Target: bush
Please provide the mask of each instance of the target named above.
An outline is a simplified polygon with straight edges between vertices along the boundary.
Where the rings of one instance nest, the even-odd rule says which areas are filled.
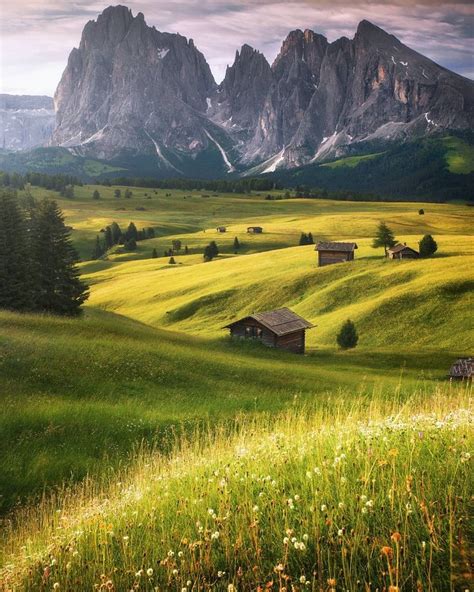
[[[340,331],[336,338],[338,346],[342,349],[350,349],[356,347],[358,340],[358,336],[355,325],[352,321],[348,319],[342,326]]]

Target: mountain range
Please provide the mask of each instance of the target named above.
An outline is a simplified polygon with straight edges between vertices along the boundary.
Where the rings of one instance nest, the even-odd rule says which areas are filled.
[[[236,53],[234,63],[228,67],[223,81],[217,85],[204,56],[192,42],[179,34],[163,33],[147,25],[142,12],[134,16],[126,6],[113,6],[85,25],[79,47],[72,50],[54,97],[56,120],[48,145],[67,149],[73,156],[98,159],[122,168],[137,168],[157,177],[190,176],[253,175],[291,169],[357,153],[365,145],[398,143],[447,132],[472,130],[474,119],[474,82],[444,68],[404,45],[395,37],[365,20],[360,23],[352,40],[344,37],[330,43],[325,37],[310,30],[290,32],[273,64],[269,64],[264,55],[246,44]]]

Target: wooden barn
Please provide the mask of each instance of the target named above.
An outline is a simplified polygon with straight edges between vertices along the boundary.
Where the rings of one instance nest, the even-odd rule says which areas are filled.
[[[420,256],[418,252],[405,244],[397,244],[397,245],[387,250],[387,257],[390,259],[416,259]]]
[[[358,248],[357,244],[352,242],[347,243],[345,242],[318,242],[315,249],[318,253],[318,267],[354,260],[354,250]]]
[[[226,228],[225,226],[218,226],[216,229],[218,233],[225,233],[227,229]]]
[[[449,374],[449,378],[456,380],[471,380],[474,376],[474,360],[473,356],[468,358],[463,358],[456,361],[451,367]]]
[[[287,308],[285,308],[275,310],[253,314],[231,323],[223,327],[230,329],[230,333],[232,337],[243,339],[253,339],[261,341],[265,346],[285,349],[295,353],[304,354],[305,350],[305,331],[315,326]]]
[[[259,226],[251,226],[247,228],[247,233],[249,233],[258,234],[263,233],[263,228]]]

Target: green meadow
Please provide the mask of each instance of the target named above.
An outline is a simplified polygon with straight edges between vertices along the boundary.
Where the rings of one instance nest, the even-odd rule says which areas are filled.
[[[469,496],[470,388],[445,380],[452,361],[472,353],[474,264],[473,209],[464,204],[425,204],[289,199],[265,200],[266,193],[245,195],[132,188],[133,198],[114,198],[115,187],[87,186],[75,188],[75,199],[63,199],[54,193],[32,187],[33,195],[55,197],[63,210],[91,293],[80,319],[0,312],[0,495],[1,510],[5,516],[0,577],[8,590],[105,590],[256,590],[260,586],[276,590],[455,590],[464,581],[466,501]],[[307,353],[303,357],[254,344],[232,342],[222,326],[251,312],[287,306],[317,326],[307,333]],[[439,252],[429,260],[389,261],[371,243],[377,225],[383,219],[400,241],[415,247],[424,234],[433,234]],[[89,260],[97,234],[115,220],[124,230],[130,222],[155,229],[155,238],[139,242],[135,252],[116,246],[102,260]],[[297,246],[301,232],[311,232],[315,240],[355,240],[358,245],[355,261],[318,269],[314,246]],[[334,340],[343,321],[353,319],[361,338],[356,350],[339,351]],[[203,263],[202,250],[213,239],[221,254],[212,262]],[[177,238],[183,243],[172,266],[164,253]],[[262,235],[248,235],[245,229],[252,224],[264,227]],[[91,200],[97,187],[102,199]],[[225,224],[226,234],[215,230]]]

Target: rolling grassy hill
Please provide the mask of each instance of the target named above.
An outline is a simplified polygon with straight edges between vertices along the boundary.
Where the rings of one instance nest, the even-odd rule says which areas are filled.
[[[279,506],[285,499],[304,492],[305,464],[296,451],[308,444],[304,430],[319,432],[333,419],[333,445],[321,440],[310,450],[313,459],[335,454],[337,445],[348,446],[358,469],[348,476],[351,490],[344,493],[352,517],[357,513],[359,476],[372,474],[356,440],[343,441],[334,434],[354,433],[361,421],[382,420],[388,414],[426,413],[431,406],[442,417],[464,412],[468,396],[463,385],[442,386],[453,358],[472,353],[472,291],[474,284],[472,210],[464,205],[423,204],[425,215],[418,215],[420,204],[344,202],[324,200],[265,200],[263,195],[221,195],[133,188],[132,199],[114,199],[113,188],[99,187],[102,199],[92,201],[93,186],[77,187],[75,200],[59,200],[83,258],[80,269],[92,292],[82,318],[68,319],[0,312],[0,433],[0,502],[2,511],[46,487],[92,475],[81,488],[46,498],[41,507],[21,511],[5,532],[2,575],[21,589],[36,590],[45,568],[63,588],[73,590],[116,574],[115,587],[132,586],[140,569],[157,569],[170,547],[177,553],[180,539],[195,537],[178,519],[170,525],[170,503],[181,509],[189,524],[201,519],[201,512],[189,513],[178,489],[189,487],[187,474],[206,464],[202,483],[232,461],[237,440],[243,447],[273,438],[275,414],[293,412],[291,420],[282,419],[281,428],[296,436],[283,456],[296,471],[277,470],[274,477],[284,482],[275,502],[279,512],[262,520],[262,538],[281,537],[296,527]],[[305,357],[267,349],[254,343],[232,343],[221,328],[230,321],[252,311],[288,306],[317,325],[307,334],[309,350]],[[177,567],[171,562],[164,576],[139,580],[143,590],[157,585],[191,589],[185,582],[213,582],[217,590],[238,584],[238,563],[222,588],[219,578],[231,546],[209,554],[198,574],[187,563]],[[391,262],[369,245],[378,221],[384,219],[399,239],[415,247],[423,234],[432,233],[440,246],[437,256],[427,260]],[[394,519],[386,514],[371,527],[359,523],[351,551],[356,567],[342,579],[349,586],[368,560],[378,567],[379,547],[405,517],[402,501]],[[98,231],[115,220],[125,228],[129,221],[156,228],[156,238],[140,242],[137,251],[126,253],[114,248],[104,260],[87,261]],[[465,475],[454,468],[461,462],[452,451],[463,439],[463,422],[453,431],[441,434],[437,449],[450,468],[445,481],[434,479],[424,502],[441,505],[446,516],[445,487],[448,481],[465,491]],[[296,246],[301,232],[311,231],[316,240],[357,240],[356,261],[318,269],[313,246]],[[251,585],[266,581],[279,561],[297,586],[299,576],[311,577],[308,558],[295,561],[270,546]],[[139,516],[146,516],[150,537],[161,541],[151,554],[149,537],[134,545],[130,556],[97,540],[104,522],[121,537],[139,538]],[[353,521],[336,515],[311,521],[309,507],[303,511],[301,526],[321,546],[341,528],[323,534],[325,519],[334,520],[334,527]],[[356,350],[344,352],[335,347],[335,334],[347,317],[355,321],[361,338]],[[177,237],[189,247],[190,255],[175,254],[176,265],[168,265],[168,257],[150,258],[152,249],[166,250]],[[210,508],[225,503],[199,481],[193,496]],[[410,441],[394,437],[387,419],[387,447],[376,452],[381,457],[393,448],[407,449]],[[73,540],[81,558],[68,576],[63,548]],[[202,263],[202,249],[211,240],[216,240],[223,253],[211,263]],[[427,447],[414,461],[417,472],[430,464],[435,473],[440,466]],[[342,565],[329,566],[321,554],[320,586],[345,569]],[[334,509],[338,503],[329,477],[318,502]],[[219,532],[235,545],[236,532],[249,526],[233,519]],[[235,504],[260,505],[252,490],[235,489]],[[170,498],[152,487],[156,474],[169,474]],[[121,498],[127,498],[119,481],[142,494],[140,505],[133,496],[122,516]],[[57,528],[58,505],[64,510],[65,530],[48,546],[52,531]],[[164,536],[150,516],[152,506],[167,520],[168,535]],[[417,546],[428,537],[421,510],[415,525]],[[197,446],[188,464],[181,464],[180,437],[184,446]],[[135,452],[138,447],[171,453],[171,470],[160,455]],[[264,234],[250,237],[244,230],[253,223],[264,226]],[[371,556],[361,555],[361,541],[371,536]],[[379,497],[387,482],[381,474],[372,494]],[[401,484],[410,476],[404,463],[396,468]],[[460,502],[451,513],[454,521],[466,513]],[[437,535],[446,541],[450,533],[444,520]],[[238,235],[242,248],[235,254],[231,243]],[[431,565],[419,568],[418,577],[426,578]],[[246,541],[241,548],[243,554],[256,551]],[[216,234],[218,224],[227,224],[228,233]],[[45,559],[47,547],[60,568]],[[410,547],[410,567],[416,563],[415,550]],[[74,539],[79,524],[86,539]],[[250,463],[239,468],[252,473],[256,467]],[[374,571],[373,581],[382,581],[380,571]],[[220,440],[215,435],[215,425],[221,424]],[[110,508],[95,502],[109,498]],[[30,579],[21,579],[35,563]],[[445,566],[445,551],[436,555]],[[137,560],[150,552],[150,562]],[[22,552],[27,532],[31,540]],[[33,188],[35,196],[49,193]],[[356,406],[355,416],[343,419]]]

